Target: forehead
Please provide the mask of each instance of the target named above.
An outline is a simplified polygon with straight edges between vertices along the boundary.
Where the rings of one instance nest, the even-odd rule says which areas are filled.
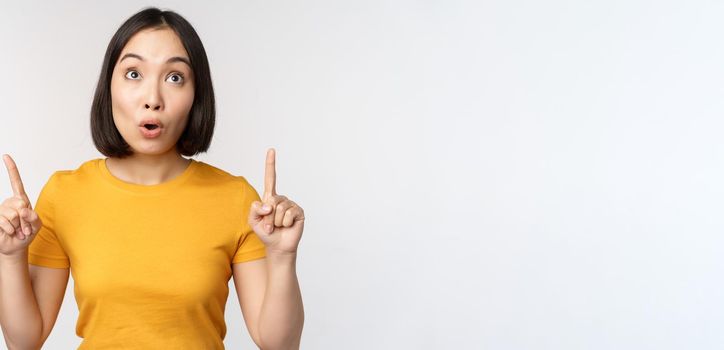
[[[145,60],[157,63],[163,63],[170,57],[178,56],[183,57],[189,57],[178,35],[171,28],[165,27],[163,28],[151,28],[140,31],[132,36],[126,44],[119,55],[119,59],[129,52],[137,54],[145,58]]]

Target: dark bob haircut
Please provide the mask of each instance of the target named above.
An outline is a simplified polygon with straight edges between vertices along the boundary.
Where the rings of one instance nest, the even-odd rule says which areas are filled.
[[[146,8],[127,19],[116,32],[108,44],[102,66],[91,109],[91,129],[93,141],[97,149],[106,156],[122,158],[132,155],[133,151],[117,129],[113,120],[111,94],[111,79],[118,57],[130,38],[138,32],[150,28],[170,28],[178,35],[189,56],[195,84],[194,99],[186,127],[176,144],[177,151],[183,156],[192,156],[208,150],[213,134],[215,123],[215,101],[209,66],[205,50],[201,41],[191,24],[180,15],[172,11],[162,11],[157,8]]]

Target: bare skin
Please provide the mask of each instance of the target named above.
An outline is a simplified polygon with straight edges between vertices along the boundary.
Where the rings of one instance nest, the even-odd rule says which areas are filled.
[[[167,29],[148,29],[135,34],[125,46],[114,69],[111,81],[111,94],[114,124],[135,154],[125,158],[109,158],[106,162],[107,169],[116,177],[126,182],[145,185],[153,185],[168,181],[182,173],[190,162],[176,151],[175,146],[186,126],[194,97],[194,85],[192,68],[184,61],[189,59],[183,44],[173,30]],[[161,135],[155,138],[145,138],[140,130],[141,123],[148,118],[157,119],[161,124]],[[169,61],[175,57],[183,59]]]
[[[132,37],[123,49],[112,75],[111,88],[114,123],[134,154],[125,158],[106,158],[106,166],[113,176],[129,183],[144,185],[154,185],[169,181],[182,173],[191,162],[176,151],[175,145],[186,126],[194,98],[193,71],[184,61],[188,56],[178,36],[168,28],[143,30]],[[275,149],[268,149],[265,164],[265,181],[262,201],[253,203],[248,214],[248,223],[266,246],[266,258],[232,265],[235,286],[248,331],[255,343],[262,349],[299,349],[304,318],[302,299],[296,273],[296,256],[304,225],[304,210],[285,196],[276,193]],[[0,206],[0,321],[6,341],[13,348],[39,348],[47,338],[56,320],[68,279],[68,269],[46,268],[27,264],[27,247],[43,225],[25,194],[17,167],[11,157],[6,155],[4,161],[15,193]],[[146,137],[139,129],[143,121],[151,118],[162,123],[160,136],[152,138]]]

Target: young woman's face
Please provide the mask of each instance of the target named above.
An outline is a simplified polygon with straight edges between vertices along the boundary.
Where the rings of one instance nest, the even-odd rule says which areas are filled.
[[[175,145],[185,128],[194,98],[194,87],[193,74],[187,52],[176,33],[168,28],[143,30],[132,36],[122,51],[114,69],[111,80],[111,92],[113,119],[119,132],[135,153],[154,155],[166,153],[170,150],[175,151]],[[144,127],[147,123],[158,124],[157,127]]]

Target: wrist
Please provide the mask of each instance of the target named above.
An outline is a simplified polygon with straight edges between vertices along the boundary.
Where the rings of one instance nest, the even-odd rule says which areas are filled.
[[[267,247],[266,252],[267,259],[270,263],[277,264],[292,264],[296,262],[297,253],[295,252],[280,251],[268,248]]]
[[[11,254],[0,254],[0,264],[28,264],[28,251],[29,250],[25,249],[19,252]]]

